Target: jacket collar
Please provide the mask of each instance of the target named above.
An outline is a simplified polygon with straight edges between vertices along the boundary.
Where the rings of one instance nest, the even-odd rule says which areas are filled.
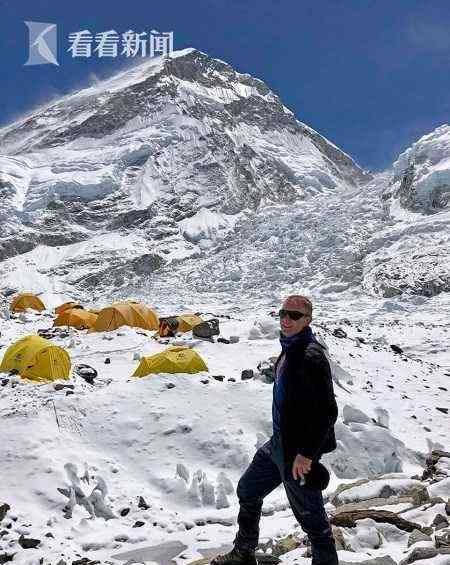
[[[280,331],[280,342],[283,353],[289,352],[295,349],[304,348],[312,341],[316,339],[309,325],[304,328],[298,333],[288,337],[284,336]]]

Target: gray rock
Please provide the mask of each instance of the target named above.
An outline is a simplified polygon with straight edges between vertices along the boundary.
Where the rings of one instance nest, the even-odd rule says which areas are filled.
[[[6,515],[6,514],[10,509],[10,505],[5,502],[0,502],[0,521],[2,521]]]
[[[387,410],[383,408],[379,407],[378,406],[375,410],[375,411],[377,418],[377,424],[382,427],[389,429],[389,414]]]
[[[18,290],[10,287],[5,287],[7,288],[2,289],[2,293],[4,297],[8,297],[18,292]]]
[[[26,538],[22,535],[21,535],[18,541],[19,544],[22,548],[27,549],[33,549],[39,546],[41,542],[39,539],[27,538]]]
[[[339,565],[397,565],[397,562],[393,560],[390,556],[382,556],[362,561],[354,562],[348,562],[339,560]]]
[[[237,343],[240,341],[240,337],[235,335],[233,335],[229,337],[229,340],[230,344]]]
[[[145,522],[139,520],[135,522],[132,527],[135,528],[141,527],[145,525]]]
[[[241,374],[241,380],[248,380],[253,378],[254,377],[254,373],[253,370],[249,369],[245,369],[247,370],[243,370]]]
[[[335,540],[336,548],[338,551],[343,550],[349,551],[353,551],[349,545],[346,542],[343,535],[342,529],[338,527],[334,526],[332,526],[332,530],[334,539]]]
[[[450,529],[446,529],[445,531],[440,531],[435,533],[435,544],[437,548],[445,548],[450,549]]]
[[[433,520],[432,525],[436,527],[438,527],[442,525],[443,523],[443,527],[449,526],[448,525],[448,521],[446,517],[440,514],[437,514]]]
[[[71,384],[55,383],[54,388],[54,390],[59,391],[65,389],[69,389],[74,390],[74,385]]]
[[[217,343],[219,343],[230,344],[230,343],[229,339],[223,338],[224,337],[220,337],[217,339]]]
[[[418,548],[414,548],[411,552],[406,558],[401,561],[399,565],[408,565],[416,561],[424,559],[430,559],[438,555],[438,549],[431,547],[420,547]]]
[[[409,535],[408,542],[408,547],[409,547],[414,544],[421,541],[432,541],[431,537],[416,529]]]
[[[345,338],[347,337],[347,333],[341,328],[335,328],[333,331],[333,336],[340,338]]]
[[[415,505],[420,505],[430,500],[429,494],[427,489],[425,485],[416,485],[409,489],[407,494],[413,497]]]
[[[138,508],[146,510],[148,510],[150,507],[142,496],[139,496],[138,504]]]
[[[366,423],[370,420],[368,416],[363,412],[357,408],[349,405],[345,405],[343,409],[343,415],[344,423],[352,423],[350,422],[359,423]]]

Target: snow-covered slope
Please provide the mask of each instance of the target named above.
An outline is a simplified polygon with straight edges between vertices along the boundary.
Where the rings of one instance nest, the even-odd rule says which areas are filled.
[[[24,119],[0,130],[0,165],[1,213],[4,231],[0,252],[0,259],[34,248],[38,244],[57,246],[88,240],[95,235],[122,230],[142,231],[150,247],[158,247],[162,239],[176,242],[178,247],[189,246],[178,223],[205,210],[234,216],[246,208],[255,209],[263,202],[291,202],[317,192],[343,190],[368,177],[351,158],[310,128],[299,122],[274,93],[260,80],[237,72],[224,62],[210,58],[195,49],[175,52],[170,58],[155,58],[94,86],[64,97]]]
[[[423,296],[433,296],[450,290],[450,208],[449,204],[450,186],[450,126],[444,125],[429,134],[424,136],[402,153],[394,164],[391,179],[383,191],[382,200],[387,219],[386,227],[379,232],[372,243],[378,248],[367,261],[365,287],[369,292],[386,297],[400,296],[404,294],[417,294]]]
[[[11,508],[2,524],[0,554],[16,554],[13,563],[34,564],[43,556],[49,563],[72,562],[82,557],[103,562],[151,557],[150,545],[173,542],[176,546],[164,545],[160,565],[171,551],[193,561],[207,551],[233,542],[238,505],[235,491],[238,479],[256,450],[271,434],[271,385],[260,379],[241,380],[241,370],[252,369],[278,351],[277,322],[261,312],[247,315],[245,320],[221,319],[221,336],[239,335],[240,341],[234,344],[200,342],[187,334],[181,341],[201,353],[210,371],[194,375],[157,375],[136,379],[130,378],[141,356],[160,351],[166,346],[150,338],[150,332],[125,328],[103,335],[70,330],[69,335],[53,340],[70,352],[73,364],[87,363],[99,372],[93,386],[74,373],[69,388],[55,389],[53,384],[31,385],[4,373],[0,390],[0,414],[2,422],[0,503],[5,500]],[[401,516],[428,527],[446,505],[436,500],[429,510],[425,493],[445,499],[450,496],[450,468],[443,466],[439,482],[411,480],[412,475],[421,476],[427,451],[448,445],[448,415],[439,410],[448,407],[448,377],[443,366],[420,359],[414,346],[400,356],[390,348],[402,332],[412,332],[400,322],[384,325],[335,320],[329,325],[319,319],[314,331],[329,347],[340,414],[336,429],[339,449],[325,458],[333,476],[327,494],[351,480],[369,478],[364,488],[353,488],[326,506],[332,515],[344,503],[377,498],[365,503],[367,507],[383,505]],[[393,526],[364,519],[356,527],[340,528],[347,544],[340,554],[341,560],[360,562],[371,557],[391,555],[397,564],[407,551],[408,534]],[[305,539],[288,506],[283,489],[279,488],[265,500],[260,542],[293,534],[297,539]],[[45,313],[23,315],[1,323],[1,345],[6,345],[21,336],[50,325],[52,319]],[[65,497],[72,487],[90,496],[93,507]],[[41,540],[37,549],[21,549],[19,536]],[[420,502],[397,501],[395,496],[406,495],[422,493]],[[429,326],[425,331],[436,339],[443,339],[442,328]],[[285,556],[305,565],[304,550]],[[332,335],[338,325],[346,334]]]

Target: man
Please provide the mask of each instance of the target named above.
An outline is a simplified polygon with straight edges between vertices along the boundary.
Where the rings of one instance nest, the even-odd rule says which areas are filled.
[[[304,296],[294,295],[287,298],[279,312],[281,329],[280,340],[282,351],[275,365],[275,377],[272,408],[273,430],[272,438],[257,451],[252,462],[239,481],[237,490],[240,506],[238,517],[239,529],[234,541],[234,548],[227,554],[216,557],[210,565],[256,565],[255,551],[259,537],[259,524],[264,497],[283,482],[290,505],[297,520],[310,539],[312,548],[312,565],[338,565],[338,560],[331,528],[325,511],[321,490],[327,487],[330,475],[319,460],[323,453],[332,451],[337,447],[333,428],[337,417],[337,409],[329,364],[322,347],[315,338],[310,326],[312,318],[312,303]]]

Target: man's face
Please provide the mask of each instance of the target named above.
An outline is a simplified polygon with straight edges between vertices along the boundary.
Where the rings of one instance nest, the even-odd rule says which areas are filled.
[[[309,323],[311,319],[307,316],[303,316],[298,320],[293,320],[290,316],[286,315],[284,317],[280,317],[280,326],[282,334],[286,337],[289,337],[298,333],[304,329]],[[283,302],[282,309],[285,310],[306,314],[306,308],[304,303],[298,300],[288,298]]]

